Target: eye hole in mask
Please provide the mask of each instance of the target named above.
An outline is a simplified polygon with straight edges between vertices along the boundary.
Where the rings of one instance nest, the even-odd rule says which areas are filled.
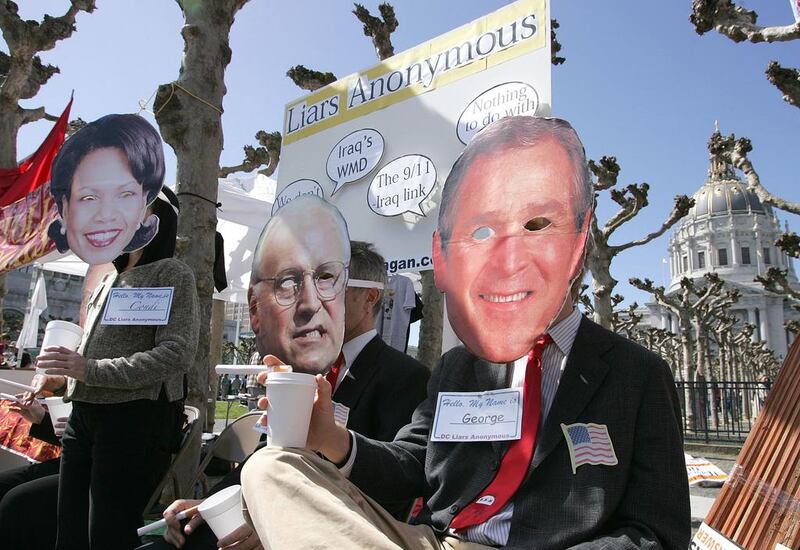
[[[543,217],[535,217],[528,221],[524,226],[527,231],[532,232],[540,231],[550,226],[552,222],[548,219]]]
[[[495,234],[495,231],[491,228],[487,226],[482,226],[475,230],[472,234],[472,238],[477,241],[483,241],[489,238]]]

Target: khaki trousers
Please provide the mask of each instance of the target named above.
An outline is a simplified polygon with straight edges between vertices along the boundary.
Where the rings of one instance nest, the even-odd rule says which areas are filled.
[[[274,550],[300,549],[451,550],[481,550],[489,547],[461,541],[454,537],[437,538],[432,528],[426,525],[411,525],[396,520],[377,503],[361,491],[341,474],[336,466],[305,450],[263,447],[248,460],[242,471],[242,498],[246,517],[257,532],[264,547]]]

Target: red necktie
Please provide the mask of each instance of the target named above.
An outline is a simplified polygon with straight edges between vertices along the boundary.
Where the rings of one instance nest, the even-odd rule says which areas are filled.
[[[345,360],[344,356],[341,351],[333,365],[329,371],[326,375],[326,378],[331,385],[332,389],[332,395],[336,389],[336,385],[338,378],[340,370]]]
[[[514,495],[524,480],[533,457],[541,411],[541,368],[543,349],[553,341],[548,333],[538,338],[528,357],[523,387],[523,419],[520,439],[512,442],[502,460],[495,478],[479,495],[476,500],[460,511],[451,522],[450,527],[456,529],[463,529],[483,523],[500,511]]]

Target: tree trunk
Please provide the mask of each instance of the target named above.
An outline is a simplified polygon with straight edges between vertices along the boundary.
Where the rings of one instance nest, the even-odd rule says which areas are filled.
[[[432,370],[436,365],[442,353],[443,309],[443,296],[436,287],[432,270],[421,272],[422,296],[424,307],[424,316],[421,320],[417,359]]]
[[[209,376],[208,387],[209,385],[209,391],[206,402],[206,427],[205,431],[212,432],[214,427],[216,406],[216,398],[218,391],[218,377],[214,369],[217,364],[221,363],[224,326],[225,301],[214,299],[212,305],[210,337],[209,362],[208,368]]]
[[[688,316],[688,312],[680,312],[678,321],[681,339],[683,378],[685,382],[685,394],[686,418],[687,428],[691,430],[696,430],[695,399],[695,395],[697,394],[692,385],[695,379],[695,373],[693,353],[694,353],[693,338],[691,322]]]
[[[159,87],[154,104],[154,110],[163,138],[173,149],[177,158],[177,194],[181,200],[176,256],[193,269],[200,306],[199,315],[201,322],[198,350],[190,377],[188,403],[199,408],[204,426],[209,388],[209,338],[213,288],[214,241],[216,225],[217,177],[223,140],[221,123],[222,103],[225,94],[224,73],[230,61],[229,33],[236,13],[247,0],[219,0],[214,2],[190,3],[191,9],[184,9],[185,24],[181,32],[184,42],[184,54],[178,80]],[[188,494],[190,473],[186,467],[179,474],[182,494]],[[200,437],[192,445],[194,454],[199,457]],[[197,463],[188,459],[187,464]]]
[[[607,249],[601,249],[597,247],[591,251],[588,260],[588,266],[593,278],[593,296],[594,318],[595,322],[606,328],[611,329],[611,324],[613,309],[611,299],[612,294],[617,282],[610,274],[610,264],[613,257],[609,253]]]
[[[751,396],[749,387],[746,383],[748,381],[746,376],[744,363],[741,359],[737,359],[737,379],[745,382],[742,392],[742,410],[743,420],[748,423],[750,422],[752,415],[750,400]]]
[[[16,117],[16,105],[10,106],[13,111],[9,109],[9,105],[3,105],[0,99],[0,169],[9,169],[17,166],[16,155],[16,137],[19,128],[15,121]],[[4,299],[7,293],[6,280],[6,273],[0,273],[0,335],[4,334]]]
[[[724,383],[731,380],[727,373],[728,370],[726,346],[724,341],[721,337],[717,347],[718,359],[718,369],[720,381]],[[732,402],[731,396],[733,390],[729,387],[722,390],[722,399],[720,404],[721,408],[723,424],[728,424],[731,417],[731,413],[730,406]]]
[[[699,323],[694,320],[695,350],[695,377],[696,387],[695,398],[696,402],[694,423],[697,430],[707,431],[708,425],[708,420],[710,413],[710,398],[709,393],[713,393],[708,386],[707,368],[705,364],[705,347],[706,343],[703,335],[703,331]]]

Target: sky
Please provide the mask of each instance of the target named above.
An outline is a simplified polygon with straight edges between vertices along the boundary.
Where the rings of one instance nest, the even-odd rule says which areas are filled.
[[[560,22],[558,36],[566,63],[553,68],[553,115],[570,120],[584,142],[589,159],[615,155],[622,169],[619,186],[644,182],[650,183],[649,206],[611,238],[612,245],[638,238],[658,228],[671,210],[673,195],[695,193],[705,180],[708,167],[707,141],[718,119],[722,132],[751,138],[754,149],[750,157],[767,189],[787,200],[800,201],[797,163],[800,146],[800,109],[785,103],[763,73],[772,58],[789,67],[800,65],[800,41],[783,44],[737,44],[713,31],[699,37],[688,20],[692,1],[646,2],[639,0],[553,0],[550,14]],[[253,143],[257,130],[281,130],[284,104],[305,94],[284,75],[289,67],[298,64],[344,76],[374,65],[377,60],[372,44],[351,12],[353,3],[342,0],[252,0],[239,12],[231,32],[232,61],[227,70],[223,122],[225,145],[220,164],[235,165],[242,161],[242,146]],[[177,78],[183,47],[180,31],[183,21],[177,3],[163,0],[112,1],[98,0],[95,13],[78,15],[76,34],[42,55],[43,60],[61,69],[25,107],[45,106],[50,114],[60,114],[72,90],[76,91],[72,115],[88,121],[113,112],[139,112],[141,103],[150,108],[156,88]],[[510,2],[466,0],[450,1],[396,0],[393,4],[400,24],[392,39],[397,53],[495,10]],[[615,289],[630,301],[647,302],[648,296],[627,284],[628,277],[648,277],[660,284],[666,283],[666,235],[649,244],[623,252],[612,264],[612,275],[621,282]],[[740,1],[739,5],[759,11],[761,25],[787,25],[794,21],[788,0]],[[32,153],[50,129],[50,123],[40,121],[22,128],[18,142],[19,157]],[[26,0],[19,3],[22,17],[40,19],[43,13],[60,14],[67,10],[66,0]],[[616,205],[601,195],[597,212],[601,222],[616,212]],[[778,213],[796,231],[800,230],[797,215]],[[176,164],[168,147],[168,185]],[[379,1],[370,0],[363,3],[375,15]]]

